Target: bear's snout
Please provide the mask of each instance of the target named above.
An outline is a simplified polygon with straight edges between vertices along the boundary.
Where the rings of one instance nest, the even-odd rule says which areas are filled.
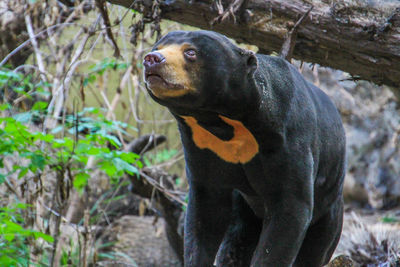
[[[143,64],[146,69],[152,67],[154,67],[160,65],[160,64],[165,62],[165,57],[161,54],[157,52],[150,52],[144,57],[144,61]]]

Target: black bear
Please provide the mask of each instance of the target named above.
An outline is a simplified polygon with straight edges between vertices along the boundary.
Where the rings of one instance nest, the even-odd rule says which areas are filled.
[[[297,266],[311,267],[324,265],[328,262],[337,245],[341,233],[343,217],[342,187],[345,171],[345,134],[338,111],[325,93],[304,79],[292,65],[280,58],[258,54],[239,48],[223,35],[208,31],[174,31],[161,38],[144,58],[145,80],[148,92],[155,101],[167,107],[177,120],[183,146],[190,189],[185,225],[184,250],[185,266],[208,267],[215,263],[219,266],[269,266],[274,267]]]

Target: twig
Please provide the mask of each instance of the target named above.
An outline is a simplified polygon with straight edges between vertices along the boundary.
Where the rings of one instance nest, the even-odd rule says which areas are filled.
[[[129,10],[126,11],[124,15],[124,16],[121,17],[120,12],[122,8],[123,7],[118,7],[117,16],[118,14],[119,26],[119,34],[122,41],[122,47],[123,45],[122,51],[123,49],[122,58],[127,61],[127,59],[125,59],[124,55],[127,56],[129,52],[128,53],[127,40],[127,36],[126,36],[124,27],[123,23],[119,23],[123,21],[125,15]],[[132,66],[130,66],[129,68],[131,71]],[[133,3],[132,4],[133,6]]]
[[[53,249],[50,259],[50,265],[51,267],[58,266],[58,262],[57,258],[58,251],[61,232],[60,229],[62,216],[57,216],[54,228],[55,233],[54,231],[53,238],[54,236]],[[52,206],[53,206],[57,205],[59,209],[59,214],[63,213],[66,206],[66,201],[61,198],[59,200],[56,196],[61,197],[57,193],[53,195],[52,202]],[[56,184],[55,188],[56,192],[62,192],[63,189],[61,184],[63,181],[63,171],[58,171],[56,175]]]
[[[186,207],[187,205],[181,198],[177,196],[177,192],[175,191],[169,190],[160,185],[157,181],[142,171],[139,171],[140,177],[145,178],[147,182],[149,182],[154,188],[163,193],[167,196],[181,204]]]
[[[217,7],[217,12],[220,17],[223,13],[224,11],[224,10],[221,0],[216,0],[214,1],[215,5],[216,9]]]
[[[126,179],[125,177],[118,185],[117,187],[113,192],[110,198],[111,199],[113,199],[117,194],[124,183]],[[97,236],[98,232],[100,229],[101,228],[96,226],[99,226],[100,220],[96,223],[96,225],[95,232],[93,236]],[[103,211],[105,213],[111,204],[111,201],[108,201]],[[94,243],[91,244],[91,249],[93,249],[93,247]]]
[[[62,215],[56,211],[45,205],[42,201],[43,200],[39,200],[39,203],[46,209],[50,212],[57,217],[61,217],[62,221],[66,222],[67,223],[72,226],[77,227],[79,226],[70,222]]]
[[[314,6],[311,6],[306,13],[302,15],[302,16],[288,33],[283,44],[280,52],[280,56],[290,62],[292,57],[293,51],[296,43],[298,28],[299,26],[304,20],[312,10]]]
[[[143,122],[139,117],[137,113],[137,107],[136,103],[137,103],[136,99],[138,94],[137,90],[139,82],[137,80],[137,75],[132,75],[131,78],[132,83],[135,90],[135,98],[133,98],[132,93],[132,87],[130,82],[128,85],[128,91],[130,107],[135,120],[138,124]]]
[[[6,56],[0,63],[0,67],[2,67],[12,56],[16,54],[22,49],[26,46],[31,43],[32,39],[29,39],[27,40],[17,47]],[[36,38],[47,32],[50,28],[51,29],[66,25],[76,25],[76,23],[60,23],[62,24],[53,25],[38,33],[33,36]]]
[[[182,153],[177,154],[176,156],[169,160],[165,162],[155,165],[155,167],[162,168],[160,167],[165,167],[169,168],[170,166],[183,159],[184,159],[184,154]]]
[[[216,2],[215,2],[219,15],[212,20],[211,23],[212,26],[216,24],[216,23],[220,23],[224,21],[228,16],[231,16],[233,19],[234,23],[236,23],[236,18],[235,14],[237,11],[243,4],[245,0],[235,0],[230,4],[226,10],[221,13],[221,12],[223,9],[222,5],[220,1],[221,0],[216,0]]]
[[[94,35],[96,26],[99,22],[100,17],[98,16],[96,20],[90,28],[84,39],[83,39],[73,55],[71,62],[66,72],[64,71],[66,60],[63,61],[64,64],[61,64],[58,69],[58,73],[62,75],[66,73],[65,77],[60,85],[56,80],[54,83],[54,87],[53,96],[49,104],[47,109],[49,113],[50,113],[54,107],[53,117],[52,121],[48,116],[45,120],[44,125],[44,129],[54,127],[54,125],[48,125],[50,120],[55,125],[55,119],[59,117],[64,101],[64,90],[69,87],[72,78],[75,71],[79,64],[80,64],[86,61],[82,60],[78,60],[83,53],[86,45],[90,37]],[[74,39],[75,40],[85,31],[81,30],[77,34]],[[66,57],[63,58],[66,59]]]
[[[163,135],[159,135],[147,134],[149,135],[144,135],[134,139],[134,140],[127,144],[127,145],[124,149],[125,151],[132,152],[138,154],[142,154],[148,151],[165,142],[167,138]]]
[[[108,14],[105,0],[96,0],[96,5],[100,11],[100,13],[103,19],[106,29],[107,36],[111,41],[114,47],[114,56],[117,58],[121,57],[120,56],[120,51],[118,46],[114,38],[113,34],[111,30],[111,25]]]
[[[122,22],[127,15],[131,10],[136,3],[137,2],[136,0],[132,0],[132,2],[130,6],[126,8],[126,10],[122,17],[123,18],[120,18],[117,24],[121,24],[119,23]]]
[[[107,97],[104,92],[105,91],[100,91],[100,93],[104,100],[104,102],[106,105],[109,111],[111,110],[112,112],[107,114],[110,114],[113,120],[116,120],[116,117],[114,113],[111,105]],[[126,148],[126,144],[123,137],[121,132],[118,130],[117,129],[117,133],[120,140],[124,148],[125,146]],[[111,118],[106,118],[109,119]],[[116,95],[115,97],[117,97]]]
[[[82,265],[80,266],[84,267],[87,267],[87,250],[88,244],[90,237],[90,231],[89,222],[90,214],[89,207],[86,205],[87,206],[84,212],[84,229],[83,236],[84,240],[82,252],[83,254]],[[88,203],[87,201],[86,204]]]
[[[124,74],[122,78],[118,88],[117,87],[116,93],[112,101],[111,102],[110,107],[106,115],[106,118],[109,120],[116,107],[121,98],[122,92],[122,90],[125,86],[127,80],[128,80],[132,67],[130,66]],[[113,117],[115,117],[114,115]]]
[[[17,198],[17,199],[21,199],[21,196],[16,192],[18,191],[15,191],[7,177],[6,175],[5,177],[5,184],[6,186],[10,191],[14,193]]]

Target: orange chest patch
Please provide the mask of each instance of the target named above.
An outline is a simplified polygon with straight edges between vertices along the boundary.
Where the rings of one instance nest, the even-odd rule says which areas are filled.
[[[231,163],[247,163],[259,152],[259,146],[256,140],[250,131],[239,121],[230,119],[226,117],[219,115],[222,120],[233,127],[233,137],[229,140],[222,140],[198,124],[197,120],[193,117],[189,116],[182,116],[186,123],[192,129],[192,138],[196,146],[202,149],[208,149],[212,151],[222,159]]]

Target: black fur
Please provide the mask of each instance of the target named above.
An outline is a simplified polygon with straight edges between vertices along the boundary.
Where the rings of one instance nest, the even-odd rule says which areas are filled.
[[[156,98],[149,89],[150,95],[159,103],[167,107],[177,119],[185,154],[187,175],[190,187],[185,229],[185,266],[211,267],[217,254],[217,266],[269,266],[273,267],[296,266],[312,267],[326,265],[335,249],[341,233],[343,208],[342,199],[342,188],[345,171],[345,135],[338,111],[325,93],[304,79],[294,67],[283,59],[249,52],[236,47],[224,36],[210,31],[182,32],[170,32],[154,45],[153,52],[161,45],[187,43],[196,49],[198,59],[194,62],[185,62],[185,68],[195,82],[196,92],[174,98]],[[191,128],[182,120],[182,115],[195,117],[200,125],[222,140],[229,140],[232,136],[232,127],[220,119],[219,115],[240,121],[253,134],[259,145],[259,152],[247,163],[235,164],[224,161],[209,149],[200,149],[193,143]]]

